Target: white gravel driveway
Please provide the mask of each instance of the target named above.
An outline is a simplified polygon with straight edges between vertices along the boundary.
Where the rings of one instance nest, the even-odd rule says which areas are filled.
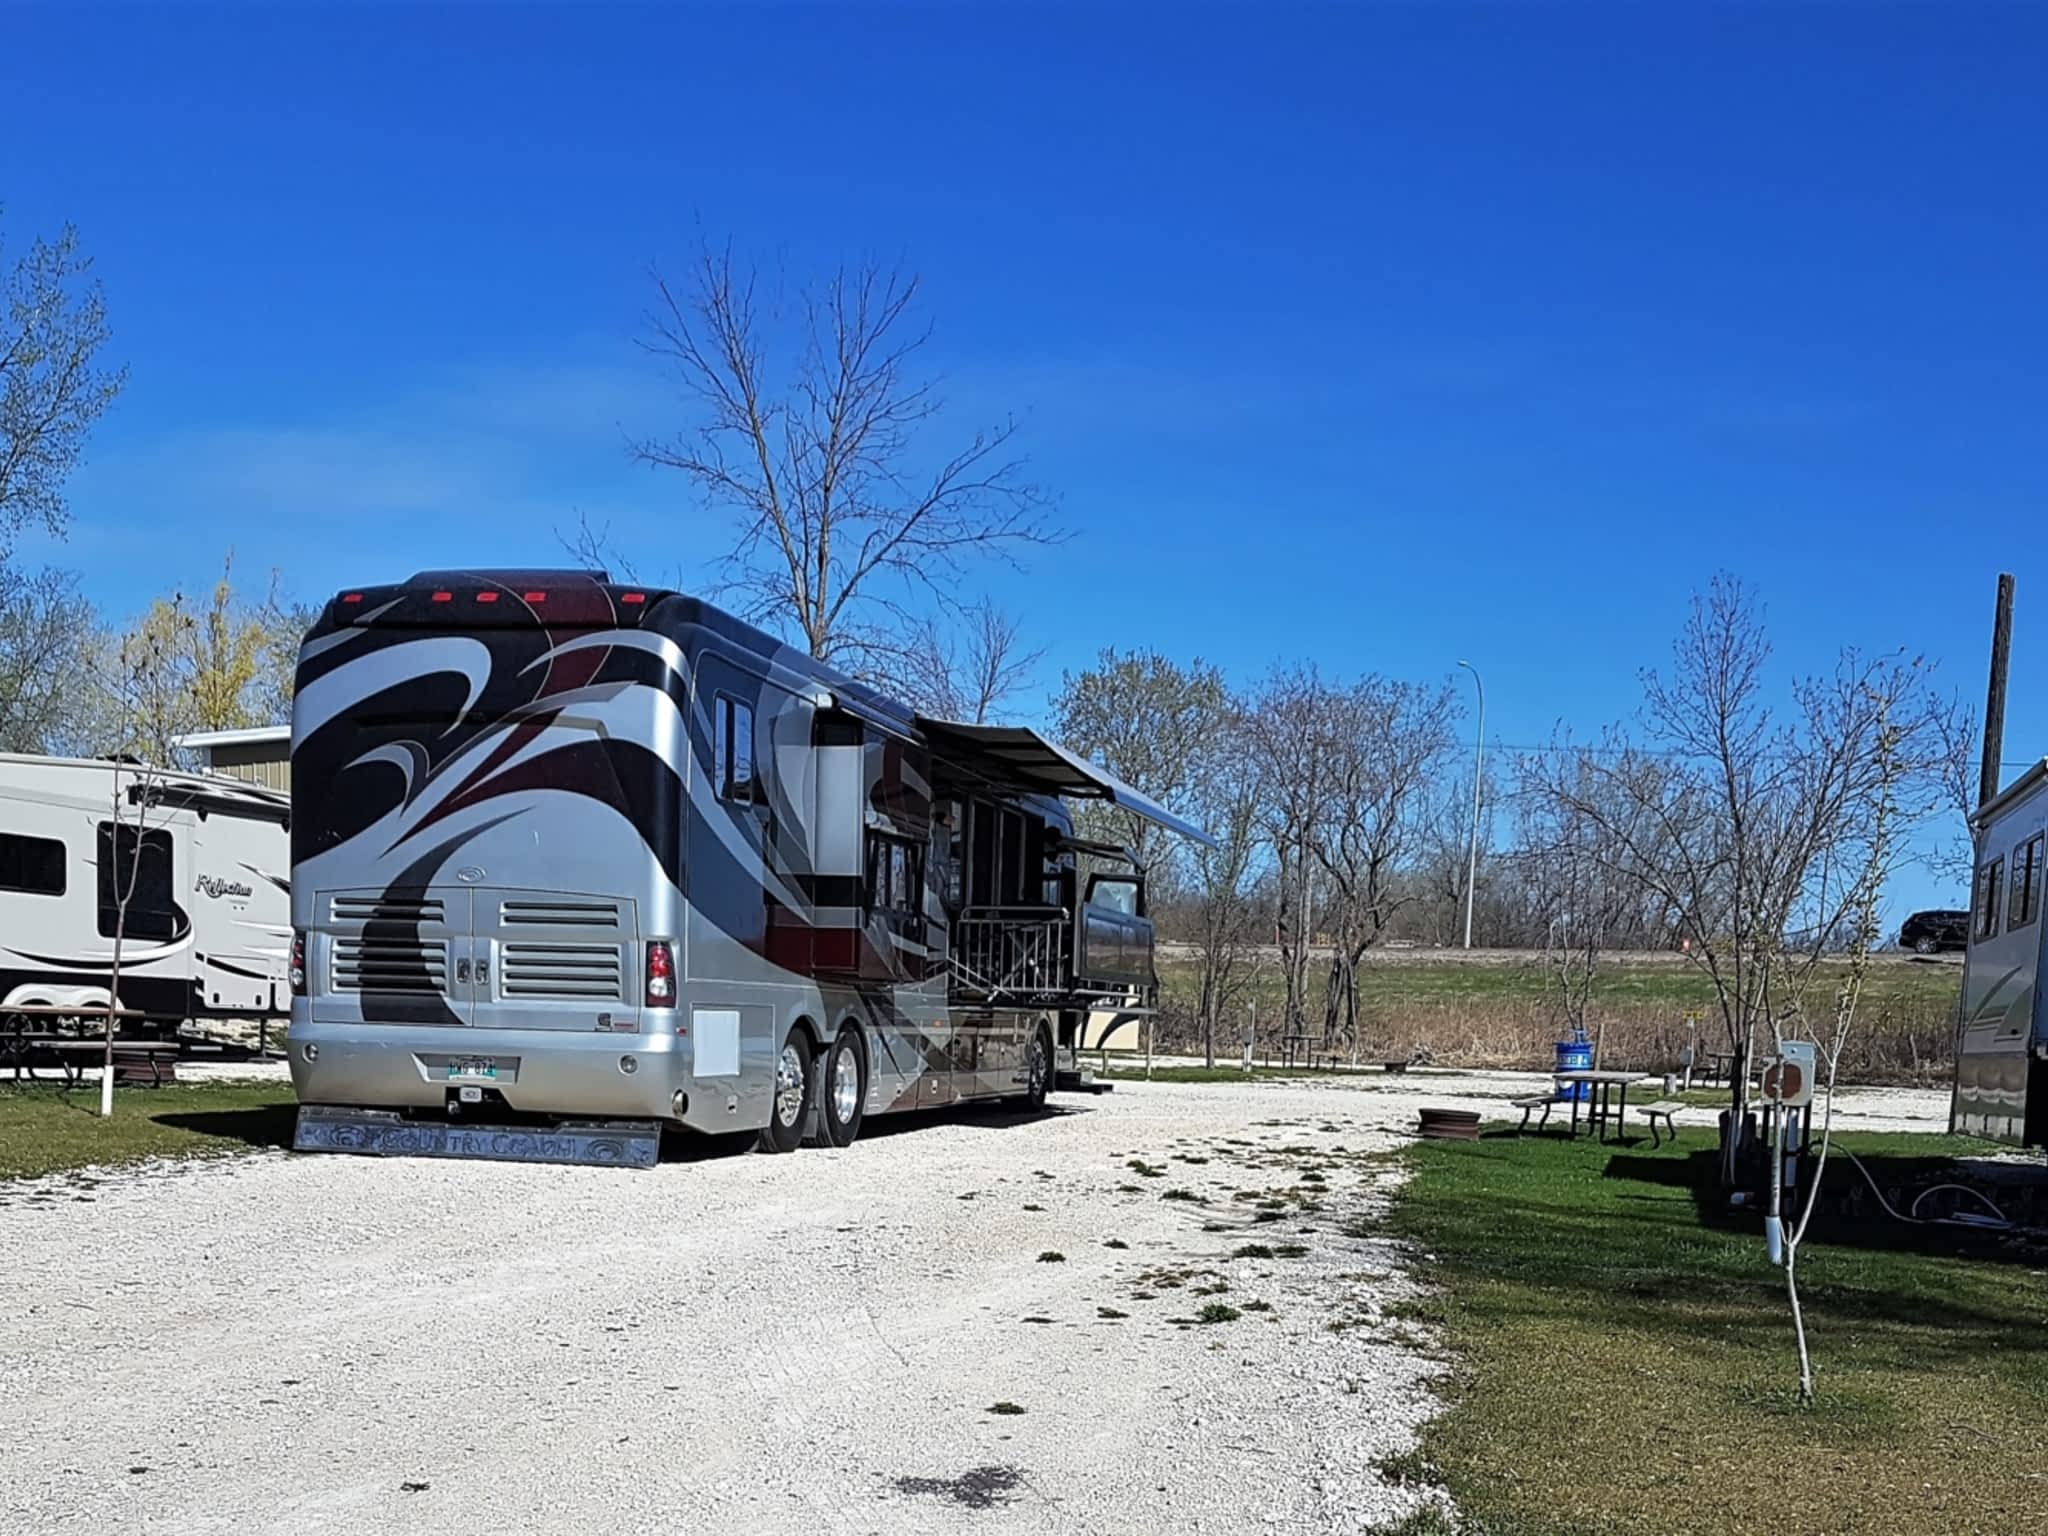
[[[259,1154],[230,1163],[164,1167],[0,1189],[0,1528],[29,1531],[266,1532],[1349,1531],[1405,1512],[1411,1496],[1380,1481],[1374,1461],[1409,1447],[1434,1367],[1380,1307],[1403,1292],[1393,1253],[1371,1229],[1397,1125],[1411,1125],[1420,1094],[1271,1084],[1204,1087],[1127,1084],[1041,1121],[929,1118],[839,1151],[668,1162],[653,1172]],[[1216,1304],[1240,1310],[1234,1321],[1188,1323]],[[1251,1242],[1276,1250],[1272,1258],[1230,1256]]]
[[[267,1154],[0,1188],[0,1529],[173,1532],[1214,1532],[1355,1530],[1405,1513],[1413,1496],[1380,1480],[1374,1462],[1410,1447],[1434,1370],[1413,1331],[1381,1311],[1405,1292],[1396,1253],[1375,1231],[1394,1147],[1424,1101],[1499,1112],[1536,1077],[1476,1074],[1207,1086],[1120,1083],[1113,1096],[1060,1096],[1061,1113],[1027,1124],[963,1116],[881,1124],[850,1151],[696,1157],[647,1172]],[[1844,1118],[1868,1126],[1920,1120],[1938,1096],[1883,1093]],[[1216,1304],[1239,1310],[1229,1322],[1190,1322]]]

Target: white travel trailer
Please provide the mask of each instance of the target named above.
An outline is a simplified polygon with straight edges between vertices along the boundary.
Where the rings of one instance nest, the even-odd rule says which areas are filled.
[[[290,1052],[301,1148],[647,1164],[664,1128],[756,1135],[768,1150],[852,1143],[866,1117],[967,1101],[1006,1098],[1035,1109],[1076,1055],[1088,1014],[1106,1004],[1148,1006],[1157,986],[1142,875],[1120,851],[1078,836],[1062,798],[1105,800],[1195,837],[1200,832],[1034,731],[928,719],[696,599],[587,572],[437,572],[338,595],[302,645],[292,734],[294,1005]]]
[[[2048,1144],[2048,1015],[2044,1015],[2039,984],[2042,971],[2044,839],[2048,839],[2048,760],[2032,767],[1973,817],[1977,860],[1964,978],[1963,1011],[1951,1123],[1955,1132],[2025,1146]]]
[[[31,1006],[82,1009],[115,1004],[147,1015],[145,1032],[167,1032],[192,1018],[278,1018],[288,1013],[289,801],[283,794],[230,780],[134,768],[105,761],[0,754],[0,1011]],[[119,888],[131,876],[118,999],[111,994],[111,967]]]

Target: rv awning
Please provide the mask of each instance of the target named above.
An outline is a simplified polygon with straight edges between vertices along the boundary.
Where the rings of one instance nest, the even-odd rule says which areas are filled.
[[[1216,845],[1205,831],[1171,812],[1102,769],[1028,728],[978,725],[919,717],[916,723],[937,754],[954,759],[996,781],[1012,784],[1030,793],[1103,800],[1207,846]]]

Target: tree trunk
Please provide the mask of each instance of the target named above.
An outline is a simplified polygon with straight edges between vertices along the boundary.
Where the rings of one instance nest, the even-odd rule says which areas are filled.
[[[1724,1189],[1734,1189],[1738,1179],[1739,1154],[1747,1105],[1747,1079],[1748,1057],[1745,1041],[1732,1042],[1733,1050],[1730,1087],[1731,1095],[1730,1121],[1722,1152],[1721,1181]]]

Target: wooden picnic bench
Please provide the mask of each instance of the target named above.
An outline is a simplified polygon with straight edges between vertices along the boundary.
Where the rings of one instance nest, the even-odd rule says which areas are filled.
[[[67,1088],[81,1082],[94,1057],[105,1059],[105,1019],[123,1022],[151,1017],[142,1011],[89,1005],[71,1007],[35,1004],[0,1008],[0,1066],[12,1066],[15,1081],[33,1080],[38,1061],[53,1061],[63,1074]],[[182,1049],[175,1042],[115,1040],[116,1081],[161,1083],[175,1079],[174,1059]],[[69,1023],[79,1027],[68,1033],[56,1026]],[[165,1057],[173,1059],[166,1070]]]
[[[1674,1114],[1676,1110],[1686,1106],[1674,1101],[1663,1101],[1640,1106],[1638,1111],[1650,1125],[1653,1138],[1653,1148],[1661,1146],[1661,1139],[1658,1132],[1658,1122],[1662,1120],[1665,1130],[1675,1142],[1677,1138]]]
[[[1545,1094],[1533,1095],[1512,1100],[1511,1106],[1522,1110],[1523,1117],[1517,1134],[1528,1131],[1531,1113],[1540,1108],[1543,1114],[1537,1125],[1538,1130],[1546,1128],[1550,1111],[1554,1106],[1569,1101],[1566,1096],[1554,1092]]]
[[[116,1041],[112,1048],[116,1084],[159,1086],[176,1080],[175,1061],[181,1048],[173,1042]],[[86,1071],[105,1060],[107,1049],[105,1041],[65,1040],[45,1047],[55,1058],[64,1075],[67,1087],[82,1085]]]

